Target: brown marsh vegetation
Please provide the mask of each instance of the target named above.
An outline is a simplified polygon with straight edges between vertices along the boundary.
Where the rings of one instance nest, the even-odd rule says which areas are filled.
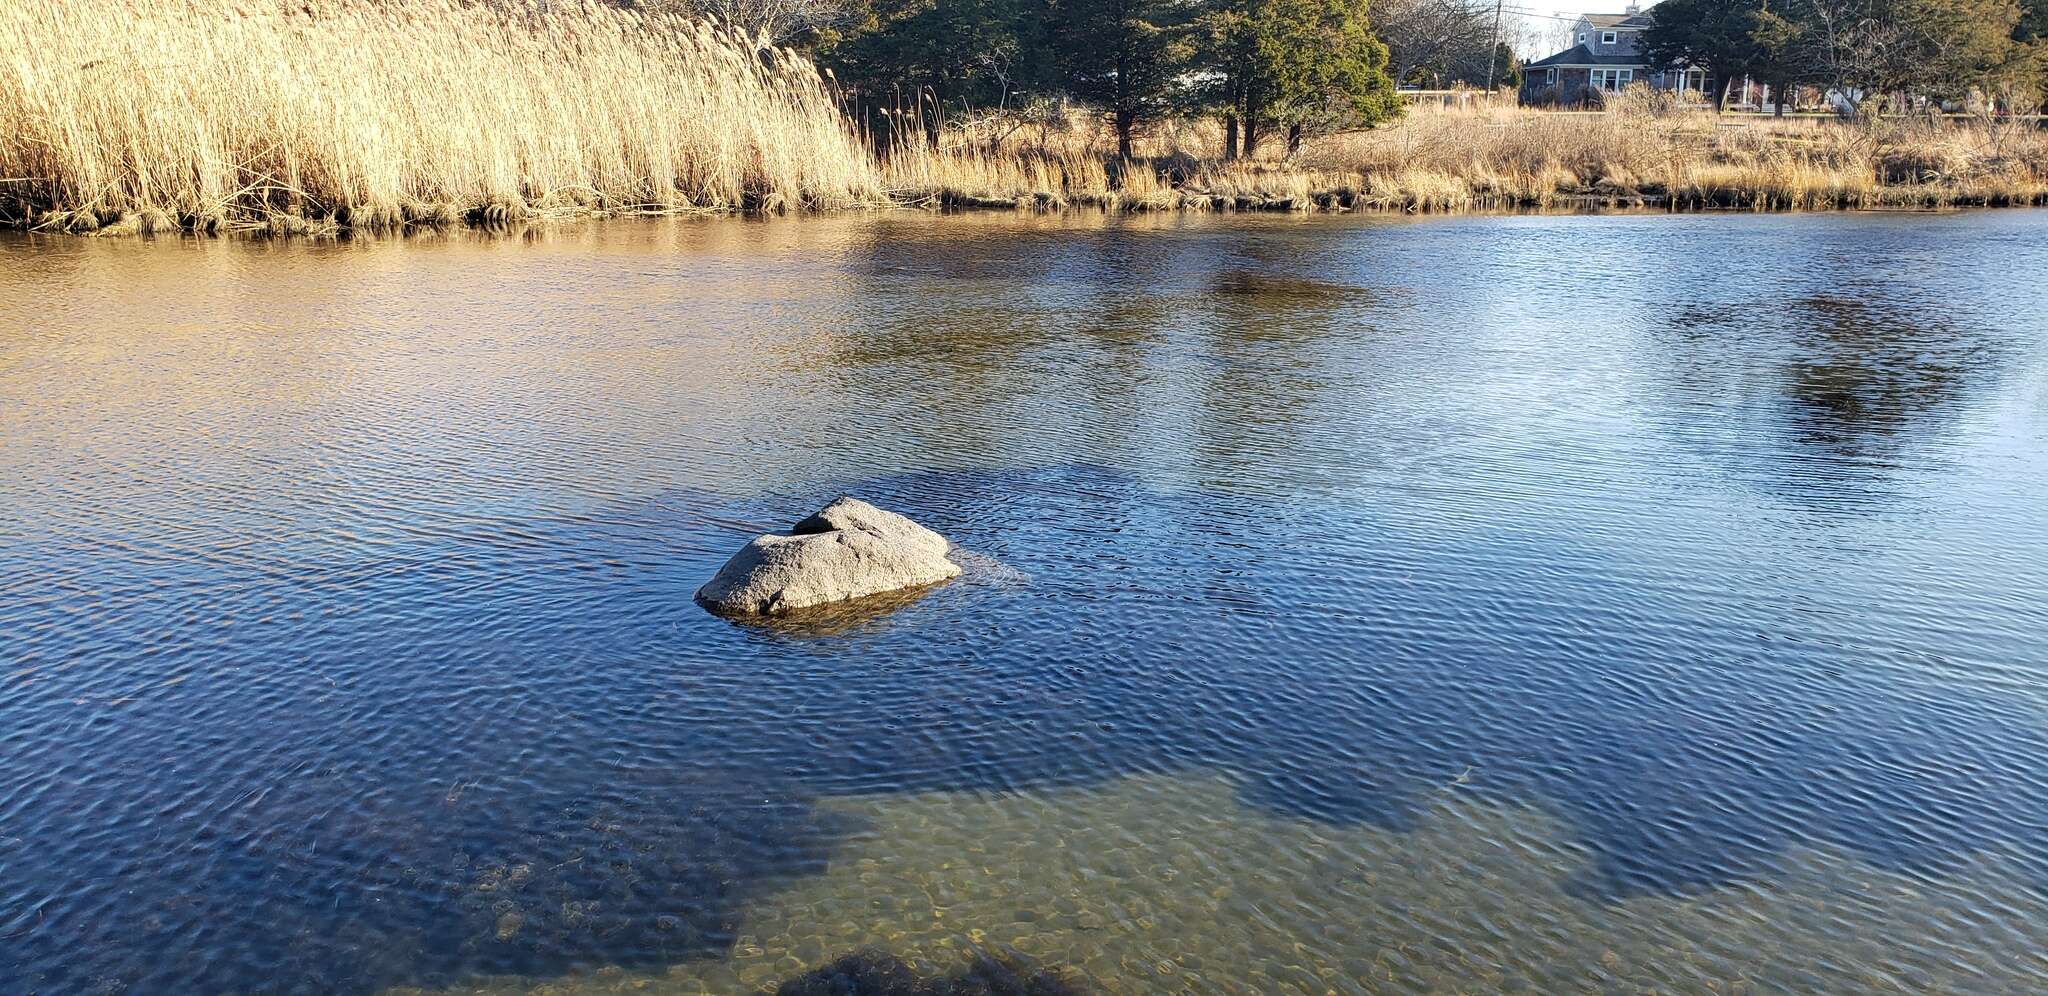
[[[1604,113],[1570,114],[1497,106],[1417,109],[1379,129],[1313,138],[1292,154],[1217,162],[1222,137],[1214,122],[1167,122],[1147,130],[1131,163],[1118,162],[1109,128],[1087,113],[944,130],[938,143],[874,149],[849,125],[829,81],[804,57],[716,25],[584,0],[387,0],[17,0],[0,6],[0,91],[0,224],[66,231],[241,230],[294,233],[511,220],[530,216],[910,205],[1051,210],[1085,205],[1110,210],[1462,210],[1643,204],[1688,208],[1807,209],[2048,203],[2048,135],[2034,121],[1897,119],[1857,123],[1725,117],[1672,105],[1642,91],[1621,96]]]
[[[875,202],[881,195],[871,156],[851,134],[812,63],[786,51],[761,47],[731,31],[670,15],[625,11],[582,0],[482,5],[449,0],[11,0],[0,8],[0,157],[0,214],[11,223],[73,230],[250,227],[286,230],[505,219],[538,212],[823,207]]]
[[[1658,203],[1678,208],[1813,209],[2035,204],[2048,202],[2048,133],[2030,119],[1953,120],[1930,117],[1844,121],[1829,117],[1784,118],[1718,115],[1707,109],[1683,107],[1639,87],[1610,102],[1605,112],[1571,114],[1504,108],[1412,114],[1391,128],[1328,138],[1301,156],[1304,166],[1358,174],[1372,199],[1416,210],[1454,210],[1508,206],[1549,207],[1583,202]]]
[[[1640,88],[1611,101],[1606,112],[1555,112],[1476,102],[1461,108],[1421,107],[1382,127],[1310,139],[1293,156],[1215,163],[1209,159],[1223,142],[1214,123],[1171,123],[1155,129],[1140,144],[1141,162],[1118,170],[1108,130],[1085,120],[1010,129],[999,141],[959,136],[946,151],[900,150],[886,164],[892,190],[903,200],[969,206],[1096,204],[1119,209],[1357,209],[1425,212],[1636,205],[1774,210],[2048,204],[2048,132],[2030,119],[1892,118],[1851,122],[1815,117],[1776,119],[1685,107]]]

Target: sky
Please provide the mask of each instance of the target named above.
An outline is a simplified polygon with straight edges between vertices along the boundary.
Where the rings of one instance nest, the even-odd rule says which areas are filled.
[[[1517,15],[1529,34],[1532,51],[1517,54],[1529,59],[1540,58],[1567,47],[1567,37],[1570,23],[1583,13],[1622,13],[1631,0],[1502,0],[1504,12],[1510,16]],[[1654,5],[1650,0],[1640,0],[1644,8]]]

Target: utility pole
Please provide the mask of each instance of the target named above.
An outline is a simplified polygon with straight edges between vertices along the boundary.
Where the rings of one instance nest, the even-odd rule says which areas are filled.
[[[1496,78],[1496,65],[1498,61],[1499,40],[1499,31],[1503,0],[1496,0],[1496,6],[1492,30],[1492,38],[1489,49],[1489,66],[1487,90],[1490,95],[1494,91]]]

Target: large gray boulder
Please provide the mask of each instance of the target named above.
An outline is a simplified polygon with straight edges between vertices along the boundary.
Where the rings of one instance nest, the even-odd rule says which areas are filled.
[[[935,583],[961,574],[961,568],[947,557],[948,541],[907,518],[853,498],[841,498],[801,521],[789,533],[758,536],[729,560],[696,594],[697,600],[716,612],[737,615],[769,615]]]

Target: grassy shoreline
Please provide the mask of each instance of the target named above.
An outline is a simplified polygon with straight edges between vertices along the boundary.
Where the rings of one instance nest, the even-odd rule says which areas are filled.
[[[1106,127],[1086,114],[1004,127],[1001,139],[950,129],[936,150],[919,145],[875,152],[853,132],[827,80],[808,60],[717,27],[580,0],[480,5],[454,0],[240,0],[19,0],[1,7],[0,124],[0,226],[81,233],[220,232],[291,235],[506,223],[530,218],[891,207],[1024,210],[1449,212],[1615,206],[1696,209],[1803,210],[2048,204],[2048,132],[2024,123],[1731,119],[1661,104],[1648,93],[1626,94],[1604,115],[1569,115],[1507,107],[1420,109],[1378,130],[1312,139],[1292,156],[1213,162],[1222,140],[1214,122],[1165,122],[1146,131],[1134,163],[1117,162]]]
[[[1457,110],[1421,108],[1380,129],[1312,139],[1286,161],[1203,162],[1201,152],[1220,147],[1221,137],[1201,125],[1166,128],[1150,140],[1144,169],[1111,178],[1102,151],[1106,140],[1082,126],[996,148],[912,153],[906,166],[889,165],[901,188],[940,205],[973,207],[1090,205],[1115,210],[1372,210],[1428,213],[1585,207],[1658,207],[1674,210],[1808,210],[2048,205],[2048,133],[2032,122],[1902,120],[1853,123],[1830,120],[1721,116],[1707,110],[1678,107],[1640,91],[1621,96],[1605,114],[1567,114],[1505,106]]]

